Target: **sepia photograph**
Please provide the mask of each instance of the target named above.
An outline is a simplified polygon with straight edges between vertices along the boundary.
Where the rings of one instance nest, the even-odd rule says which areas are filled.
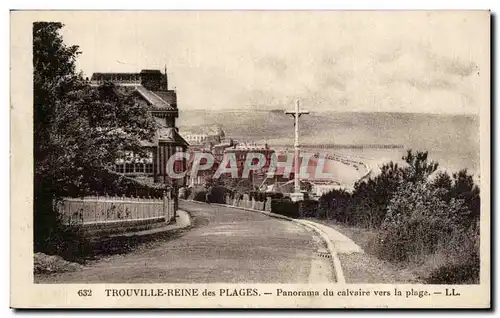
[[[12,279],[21,283],[10,290],[20,307],[84,307],[88,306],[149,307],[158,302],[160,307],[449,307],[489,307],[490,299],[490,11],[12,11],[11,16],[11,190],[13,197],[11,238],[19,248],[11,251]],[[33,286],[27,294],[23,298],[23,286]]]

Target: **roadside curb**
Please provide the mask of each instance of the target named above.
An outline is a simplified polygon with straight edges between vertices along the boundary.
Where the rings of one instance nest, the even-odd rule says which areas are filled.
[[[192,202],[192,203],[213,205],[217,206],[234,208],[251,212],[258,212],[267,216],[286,220],[291,221],[302,226],[313,230],[320,235],[320,236],[326,244],[329,252],[332,257],[332,266],[335,272],[337,283],[345,284],[345,276],[344,276],[340,261],[334,247],[334,244],[326,234],[325,232],[311,224],[305,222],[301,222],[302,220],[295,219],[285,216],[266,211],[252,209],[250,208],[239,207],[225,204],[200,202],[192,200],[178,199],[181,201]]]
[[[344,284],[346,283],[341,264],[340,260],[336,251],[334,247],[334,243],[330,239],[326,233],[322,230],[309,223],[301,222],[303,220],[299,220],[291,219],[297,223],[314,230],[320,235],[322,239],[326,242],[327,248],[332,257],[332,261],[336,276],[337,283]]]

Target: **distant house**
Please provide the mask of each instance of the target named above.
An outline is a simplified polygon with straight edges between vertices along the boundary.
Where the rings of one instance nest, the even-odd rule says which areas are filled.
[[[274,150],[270,149],[267,145],[256,145],[240,144],[225,148],[221,160],[224,155],[234,154],[236,160],[236,164],[238,169],[238,176],[241,176],[243,172],[245,163],[247,159],[248,154],[252,153],[259,154],[263,155],[266,160],[262,168],[257,171],[252,171],[252,174],[261,175],[263,176],[267,171],[271,163],[271,159],[273,154],[274,154]],[[258,159],[254,158],[251,163],[253,165],[257,164]]]
[[[185,137],[186,141],[194,145],[201,145],[208,139],[208,135],[206,134],[189,134],[189,133],[185,135]]]
[[[168,89],[168,78],[166,70],[163,74],[160,70],[149,70],[145,69],[138,73],[94,73],[91,78],[90,83],[94,86],[98,86],[108,82],[118,86],[124,92],[133,94],[136,98],[137,103],[141,103],[147,107],[153,116],[159,127],[156,132],[153,142],[143,142],[143,146],[151,151],[148,159],[142,160],[136,160],[132,159],[119,161],[115,163],[115,168],[116,172],[131,176],[148,178],[155,182],[168,183],[172,182],[167,174],[166,165],[167,161],[174,153],[186,150],[189,144],[178,132],[176,125],[176,119],[179,115],[176,91]],[[174,167],[177,172],[183,171],[186,167],[184,162],[178,161]]]
[[[205,131],[196,133],[190,132],[186,132],[184,135],[185,139],[192,145],[201,146],[213,145],[221,143],[225,137],[225,133],[221,126],[217,125],[213,125],[213,126],[202,129]]]

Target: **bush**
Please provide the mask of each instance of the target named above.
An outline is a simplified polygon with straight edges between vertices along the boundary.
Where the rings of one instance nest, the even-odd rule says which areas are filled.
[[[58,217],[51,225],[50,229],[48,229],[45,237],[36,250],[40,250],[49,255],[58,255],[66,260],[80,262],[86,259],[86,258],[93,253],[90,240],[85,235],[84,231],[78,226],[74,224],[70,225],[65,225]]]
[[[466,213],[466,208],[462,201],[453,200],[448,204],[440,199],[432,188],[423,182],[413,183],[407,182],[402,184],[400,188],[391,200],[388,207],[387,216],[382,225],[380,233],[380,256],[385,259],[393,261],[405,261],[421,259],[425,255],[434,253],[440,240],[448,238],[459,225],[458,221],[461,214]]]
[[[284,197],[283,193],[277,192],[267,192],[265,193],[266,199],[267,201],[267,198],[276,199],[280,199],[284,198]]]
[[[422,277],[427,283],[434,284],[478,284],[480,276],[480,252],[479,225],[473,226],[464,231],[459,229],[455,230],[449,238],[441,240],[437,249],[436,253],[428,257],[424,267]]]
[[[440,191],[428,183],[422,182],[413,183],[407,182],[402,184],[390,202],[386,218],[379,232],[379,245],[377,251],[379,256],[384,259],[395,262],[410,262],[421,265],[421,277],[429,283],[451,284],[477,282],[479,278],[479,226],[473,223],[464,228],[463,223],[464,216],[468,217],[470,212],[463,200],[452,198],[447,203],[439,196]]]
[[[193,191],[192,196],[193,197],[192,200],[202,202],[207,202],[206,199],[206,191],[202,190],[203,191]]]
[[[312,200],[306,199],[304,200],[299,202],[299,213],[300,217],[311,218],[317,218],[319,214],[319,202],[315,200]]]
[[[429,160],[427,152],[417,152],[413,154],[411,150],[402,158],[406,164],[402,166],[392,162],[382,165],[380,174],[356,183],[352,194],[342,190],[333,190],[320,198],[317,205],[304,201],[301,211],[303,216],[330,219],[353,226],[378,230],[378,234],[373,246],[373,252],[379,257],[388,261],[405,263],[412,266],[419,266],[422,270],[421,278],[430,283],[467,283],[479,281],[479,239],[480,191],[474,183],[473,176],[462,170],[449,176],[446,172],[436,172],[438,164]],[[284,207],[275,207],[281,211]]]
[[[350,193],[342,189],[338,190],[334,188],[333,190],[321,196],[319,200],[318,206],[317,217],[323,219],[331,219],[335,220],[339,222],[346,223],[351,215],[350,207],[353,203]]]
[[[282,199],[272,199],[271,204],[271,212],[293,218],[299,218],[300,216],[298,205],[298,204],[293,202],[288,198],[284,198]]]
[[[271,212],[293,218],[310,217],[315,217],[317,214],[319,202],[318,201],[312,200],[305,200],[298,202],[294,202],[289,198],[283,198],[281,199],[272,199],[271,204]]]
[[[226,202],[226,195],[231,194],[231,190],[228,189],[222,186],[214,186],[209,189],[209,193],[208,197],[210,202],[212,203],[216,203],[225,204]]]

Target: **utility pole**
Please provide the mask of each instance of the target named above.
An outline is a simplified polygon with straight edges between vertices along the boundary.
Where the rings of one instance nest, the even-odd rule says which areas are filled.
[[[294,116],[295,136],[294,147],[295,151],[294,164],[294,192],[291,196],[292,201],[296,202],[303,200],[303,194],[300,189],[300,179],[299,175],[300,171],[299,164],[300,149],[299,138],[299,117],[303,114],[309,114],[309,111],[301,111],[300,109],[299,100],[296,100],[295,109],[294,111],[285,111],[285,114]]]

